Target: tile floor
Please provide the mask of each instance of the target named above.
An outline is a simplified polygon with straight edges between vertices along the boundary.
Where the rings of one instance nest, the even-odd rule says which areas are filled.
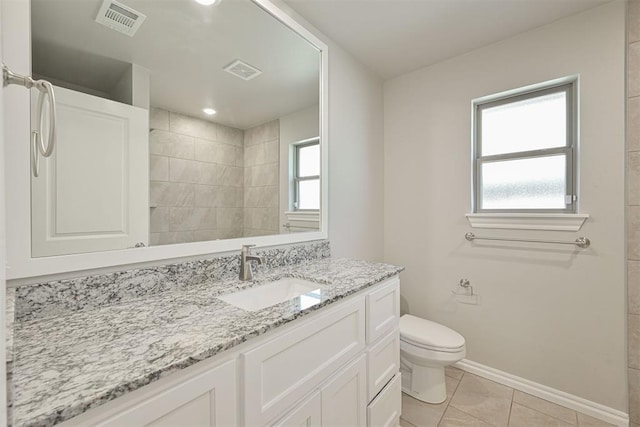
[[[447,399],[443,403],[435,405],[421,402],[405,394],[402,395],[402,415],[400,425],[404,427],[449,427],[458,426],[539,427],[571,426],[588,427],[603,427],[612,425],[575,411],[452,367],[447,367],[446,374]]]

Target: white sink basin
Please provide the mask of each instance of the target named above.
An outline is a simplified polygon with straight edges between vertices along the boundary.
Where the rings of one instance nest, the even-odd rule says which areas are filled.
[[[300,297],[300,309],[304,309],[314,305],[321,301],[321,287],[319,284],[302,279],[287,277],[271,282],[266,283],[244,290],[218,297],[220,300],[248,311],[257,311],[270,306],[298,297]]]

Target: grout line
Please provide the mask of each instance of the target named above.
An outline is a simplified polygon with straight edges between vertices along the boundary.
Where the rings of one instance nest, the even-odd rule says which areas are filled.
[[[512,388],[511,396],[511,400],[509,409],[509,413],[507,419],[507,426],[511,425],[510,424],[511,419],[512,409],[514,403],[515,389]]]
[[[462,379],[461,377],[460,379],[456,385],[455,389],[448,400],[444,409],[441,415],[438,420],[437,424],[435,425],[439,425],[442,421],[442,420],[450,405]]]

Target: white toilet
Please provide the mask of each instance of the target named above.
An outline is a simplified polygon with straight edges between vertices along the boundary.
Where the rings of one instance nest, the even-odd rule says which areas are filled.
[[[444,367],[459,361],[465,357],[466,351],[464,337],[455,331],[437,323],[411,315],[403,315],[400,320],[400,336],[402,387],[403,392],[421,401],[436,404],[445,401],[446,395]]]

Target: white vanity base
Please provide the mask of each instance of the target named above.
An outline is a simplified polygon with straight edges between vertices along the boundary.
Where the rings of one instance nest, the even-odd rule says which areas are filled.
[[[270,425],[309,425],[398,426],[401,409],[399,333],[399,280],[396,276],[233,348],[84,413],[60,424],[65,427],[88,425],[112,426],[161,425],[239,426]]]

